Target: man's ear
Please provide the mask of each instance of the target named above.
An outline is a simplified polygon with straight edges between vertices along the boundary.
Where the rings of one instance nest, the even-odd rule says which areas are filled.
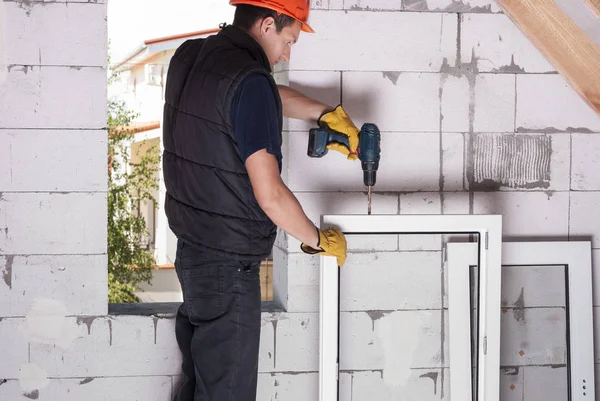
[[[271,31],[275,31],[276,26],[275,25],[275,21],[273,17],[267,17],[261,21],[261,35],[264,36],[268,35]]]

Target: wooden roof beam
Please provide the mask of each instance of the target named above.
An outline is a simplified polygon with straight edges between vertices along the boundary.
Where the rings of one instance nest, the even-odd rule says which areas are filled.
[[[574,90],[600,115],[600,49],[592,39],[552,0],[496,0],[501,9],[550,62],[554,67],[569,83]],[[600,14],[600,0],[587,0],[590,6]],[[580,6],[585,7],[582,1]]]

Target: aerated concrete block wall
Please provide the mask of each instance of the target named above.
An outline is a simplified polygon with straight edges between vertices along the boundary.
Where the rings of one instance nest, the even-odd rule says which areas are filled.
[[[303,36],[292,52],[292,60],[276,77],[334,105],[342,102],[357,124],[374,121],[383,130],[382,159],[373,205],[373,213],[503,213],[505,238],[591,238],[599,249],[600,219],[595,207],[600,199],[600,178],[596,162],[600,147],[600,121],[494,5],[483,0],[361,1],[313,1],[312,25],[318,33]],[[0,9],[0,333],[0,400],[169,400],[178,381],[180,358],[175,340],[172,307],[164,314],[151,307],[120,314],[106,303],[106,3],[100,0],[92,2],[0,1]],[[350,254],[342,275],[341,400],[449,400],[446,277],[442,262],[443,237],[368,236],[349,238]],[[565,400],[564,295],[560,268],[505,271],[503,290],[502,400]],[[317,400],[318,379],[318,259],[301,253],[297,242],[281,234],[275,249],[275,290],[280,308],[263,312],[258,400]],[[306,124],[289,120],[285,135],[285,179],[315,223],[323,213],[366,213],[366,200],[359,165],[332,153],[320,161],[306,158]]]
[[[366,122],[376,123],[382,131],[382,155],[372,212],[376,214],[503,214],[504,240],[547,240],[592,239],[594,248],[600,248],[599,179],[600,118],[581,100],[558,73],[491,0],[415,0],[395,1],[317,0],[311,18],[316,35],[302,35],[280,79],[332,105],[342,104],[359,127]],[[374,236],[349,239],[350,254],[341,276],[341,387],[344,400],[449,400],[448,318],[446,288],[448,273],[443,266],[442,243],[448,238],[436,236]],[[564,272],[563,267],[504,268],[502,297],[501,396],[502,401],[541,399],[563,401],[567,398],[567,377]],[[313,220],[318,223],[320,214],[366,213],[366,198],[359,162],[351,163],[334,153],[321,160],[306,158],[306,123],[288,121],[286,181]],[[300,253],[298,242],[283,235],[277,249],[289,269],[275,269],[276,282],[288,291],[275,291],[292,319],[318,318],[318,267],[316,259]],[[308,367],[304,340],[295,361],[306,371],[317,368],[314,349]]]

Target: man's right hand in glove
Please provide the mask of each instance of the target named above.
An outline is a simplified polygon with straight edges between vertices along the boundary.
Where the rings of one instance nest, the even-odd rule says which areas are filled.
[[[300,248],[307,254],[321,254],[325,256],[335,256],[337,259],[338,266],[342,267],[344,265],[347,253],[347,243],[344,235],[340,230],[334,229],[323,230],[316,229],[319,237],[319,241],[317,245],[317,249],[311,247],[303,243]]]
[[[327,149],[337,151],[347,156],[347,160],[355,160],[358,158],[357,149],[359,142],[359,131],[341,105],[338,105],[335,109],[325,113],[319,118],[318,123],[320,126],[325,125],[330,129],[346,135],[349,141],[350,149],[343,145],[342,144],[332,143],[327,146]]]

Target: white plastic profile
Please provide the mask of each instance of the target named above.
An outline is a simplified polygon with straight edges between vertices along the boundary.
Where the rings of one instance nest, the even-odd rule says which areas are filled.
[[[594,362],[593,314],[591,242],[576,242],[508,242],[502,244],[502,266],[528,267],[527,266],[563,265],[566,269],[567,324],[568,340],[568,365],[570,394],[568,399],[572,401],[595,401]],[[477,244],[469,243],[449,243],[447,247],[447,257],[448,269],[463,275],[468,275],[469,267],[477,264]],[[451,387],[454,383],[452,371],[464,369],[465,366],[454,366],[465,362],[460,359],[455,360],[450,355],[451,375]],[[449,303],[453,296],[460,297],[461,293],[456,289],[449,288]],[[462,344],[461,352],[468,352],[470,358],[470,349]],[[455,323],[450,316],[450,325]],[[463,397],[469,395],[464,392]]]
[[[347,235],[362,234],[477,234],[479,240],[478,244],[472,244],[478,247],[480,272],[479,276],[478,325],[478,347],[477,392],[479,401],[499,401],[500,317],[501,247],[502,218],[498,215],[323,215],[321,221],[321,229],[336,227]],[[339,401],[339,315],[340,311],[339,298],[339,279],[340,271],[335,258],[320,256],[320,350],[319,401]],[[469,354],[452,354],[456,358],[464,359],[469,363],[467,372],[451,371],[451,400],[468,400],[472,398],[460,398],[459,393],[462,388],[472,388],[472,379]],[[453,341],[458,341],[458,348],[462,344],[459,339],[463,337],[470,338],[471,332],[467,312],[466,323],[450,325],[449,346],[452,353],[454,345]],[[468,291],[467,296],[457,310],[469,309]],[[448,273],[450,281],[453,274],[450,268]],[[466,365],[464,361],[456,367]],[[465,281],[463,276],[458,282]]]

